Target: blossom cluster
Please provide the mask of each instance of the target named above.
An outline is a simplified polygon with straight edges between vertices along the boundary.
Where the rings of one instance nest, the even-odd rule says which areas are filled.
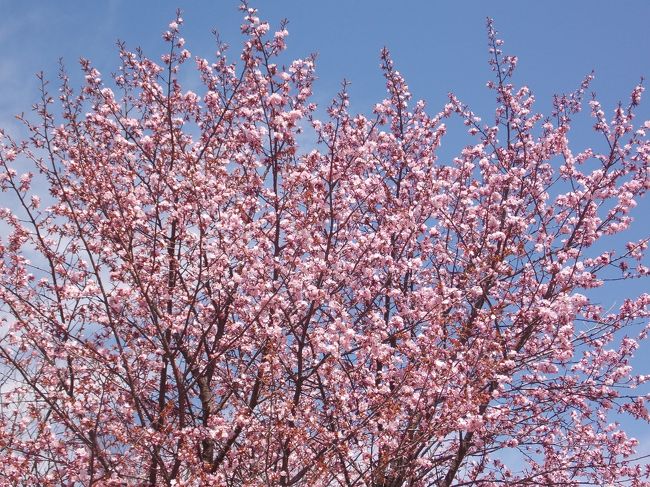
[[[120,46],[121,66],[111,82],[84,59],[85,86],[77,93],[63,73],[56,103],[44,83],[37,124],[26,120],[31,136],[22,143],[4,135],[0,149],[0,188],[11,207],[0,209],[3,236],[0,240],[0,440],[2,485],[372,486],[479,485],[647,485],[648,471],[635,456],[639,443],[611,418],[628,416],[648,425],[646,398],[636,390],[650,377],[633,373],[630,360],[647,333],[649,295],[627,296],[617,309],[601,306],[589,291],[615,280],[642,278],[648,238],[615,247],[608,243],[632,224],[631,211],[650,186],[650,123],[634,120],[644,86],[635,86],[628,104],[617,107],[611,120],[595,98],[588,103],[597,148],[576,149],[569,142],[569,128],[581,110],[591,76],[573,93],[556,97],[549,117],[536,112],[532,90],[512,83],[518,58],[506,55],[490,20],[488,32],[496,109],[493,121],[485,123],[453,94],[440,112],[430,116],[423,101],[416,102],[386,49],[380,55],[387,93],[370,114],[351,114],[345,85],[319,120],[312,97],[315,57],[281,63],[288,33],[284,25],[276,32],[244,4],[243,49],[236,60],[227,58],[227,46],[219,45],[215,60],[193,58],[202,86],[200,93],[183,90],[178,74],[191,63],[178,16],[162,35],[169,48],[159,62]],[[439,151],[453,117],[466,124],[468,145],[449,161]]]

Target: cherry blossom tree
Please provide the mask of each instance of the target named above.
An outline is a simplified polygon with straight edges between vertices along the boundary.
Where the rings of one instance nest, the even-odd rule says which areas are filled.
[[[311,98],[315,72],[313,57],[282,64],[286,25],[275,32],[244,4],[243,50],[233,62],[222,44],[213,60],[194,58],[202,86],[200,94],[182,89],[178,73],[193,61],[180,34],[180,14],[163,35],[168,49],[160,63],[120,45],[121,67],[109,80],[83,59],[84,87],[76,92],[62,69],[56,98],[44,79],[35,122],[23,119],[31,136],[21,142],[4,134],[0,150],[3,236],[0,242],[0,375],[0,483],[4,485],[370,486],[553,485],[650,485],[637,442],[615,421],[628,416],[646,427],[650,418],[639,385],[650,379],[632,371],[630,359],[647,332],[649,295],[629,296],[615,309],[597,303],[589,290],[649,274],[643,262],[648,239],[626,243],[618,235],[631,225],[630,211],[650,186],[650,121],[634,123],[643,85],[609,117],[595,98],[587,102],[593,121],[593,148],[575,149],[569,142],[570,126],[585,104],[591,76],[573,93],[554,97],[551,115],[536,113],[531,89],[512,84],[517,57],[505,55],[490,20],[488,34],[496,112],[484,122],[452,94],[441,112],[429,116],[423,102],[415,102],[386,49],[380,55],[388,95],[367,115],[351,115],[345,86],[319,119]],[[462,120],[467,144],[454,158],[441,157],[446,124]]]

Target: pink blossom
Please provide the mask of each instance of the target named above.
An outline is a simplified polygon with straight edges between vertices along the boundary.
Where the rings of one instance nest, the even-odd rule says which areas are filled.
[[[611,282],[646,277],[647,233],[626,245],[613,236],[636,224],[629,215],[647,191],[650,142],[635,116],[642,89],[636,86],[628,103],[612,112],[593,98],[589,103],[594,133],[574,140],[571,119],[583,106],[591,75],[571,94],[554,97],[551,114],[539,114],[530,89],[513,83],[518,58],[508,55],[490,19],[487,30],[495,113],[479,116],[453,94],[436,114],[414,98],[386,48],[379,55],[387,92],[369,114],[353,114],[346,86],[317,118],[311,90],[316,77],[313,57],[293,61],[284,69],[285,24],[275,32],[243,1],[243,48],[236,63],[227,58],[222,44],[213,60],[196,59],[200,88],[183,89],[190,53],[179,36],[180,14],[168,27],[163,64],[120,47],[121,64],[113,89],[85,59],[81,64],[86,83],[78,94],[63,73],[59,108],[38,104],[25,142],[3,135],[0,147],[0,184],[6,208],[0,208],[0,440],[2,485],[303,485],[574,485],[578,483],[646,485],[649,476],[635,460],[640,443],[611,421],[612,413],[647,424],[650,419],[642,386],[650,377],[635,373],[633,357],[647,346],[650,296],[626,288],[617,307],[600,305],[590,288],[611,292]],[[440,150],[444,136],[455,130],[467,140],[455,154]]]

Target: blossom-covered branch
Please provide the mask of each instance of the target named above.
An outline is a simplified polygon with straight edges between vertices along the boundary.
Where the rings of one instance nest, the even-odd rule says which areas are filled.
[[[495,485],[646,485],[648,472],[635,455],[638,442],[612,421],[612,413],[649,422],[644,396],[634,390],[649,378],[634,374],[629,361],[647,332],[649,295],[628,296],[617,309],[606,309],[592,299],[589,289],[608,286],[609,280],[643,278],[647,238],[616,247],[607,236],[620,234],[631,225],[630,211],[649,186],[650,124],[633,118],[644,88],[640,83],[609,120],[596,98],[588,102],[594,125],[593,148],[577,149],[568,142],[572,121],[584,106],[591,74],[573,94],[555,96],[551,115],[536,113],[531,89],[513,84],[517,57],[505,55],[491,20],[487,23],[495,118],[486,124],[453,94],[440,112],[430,116],[423,101],[415,102],[386,49],[380,55],[388,95],[367,115],[350,113],[346,84],[320,120],[311,99],[315,72],[314,56],[282,65],[287,33],[284,23],[276,33],[244,4],[243,48],[236,60],[229,60],[227,45],[219,44],[215,60],[193,58],[202,84],[200,94],[182,89],[178,76],[192,58],[181,35],[180,12],[163,36],[168,48],[159,63],[120,44],[121,67],[111,81],[83,59],[84,87],[76,93],[63,70],[56,102],[44,79],[35,122],[24,119],[31,136],[22,142],[5,135],[0,150],[0,184],[7,207],[0,210],[5,235],[0,239],[0,377],[0,482],[4,485],[426,486]],[[449,118],[465,122],[467,146],[451,160],[439,156]]]

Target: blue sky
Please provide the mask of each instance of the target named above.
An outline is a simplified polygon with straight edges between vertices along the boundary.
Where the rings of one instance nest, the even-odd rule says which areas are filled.
[[[626,100],[642,74],[650,78],[650,1],[563,0],[486,2],[482,1],[334,0],[261,0],[255,3],[261,15],[276,26],[281,18],[289,18],[288,59],[318,52],[315,101],[324,106],[336,93],[344,77],[351,81],[352,109],[365,112],[384,96],[383,79],[379,70],[379,49],[389,46],[398,69],[404,74],[415,97],[427,100],[430,111],[438,111],[447,100],[447,93],[452,90],[486,120],[492,118],[493,100],[485,85],[491,74],[488,67],[485,22],[487,15],[494,18],[507,52],[520,56],[515,82],[531,86],[541,110],[548,113],[552,93],[572,91],[593,68],[596,77],[592,86],[610,115],[618,99]],[[236,0],[157,1],[113,0],[22,1],[0,0],[0,125],[12,133],[20,133],[19,124],[12,119],[15,114],[28,111],[38,95],[35,73],[42,70],[55,81],[60,56],[76,80],[78,57],[88,57],[101,72],[108,73],[116,69],[118,60],[115,42],[121,38],[132,48],[140,45],[148,55],[158,59],[164,46],[160,36],[179,6],[184,12],[186,47],[195,55],[209,58],[214,50],[211,29],[217,29],[236,53],[242,38],[238,35],[241,17]],[[636,210],[636,229],[628,239],[648,235],[650,206],[647,198]],[[642,120],[650,119],[650,88],[638,116]],[[631,284],[634,293],[648,291],[648,280]],[[584,131],[577,130],[576,149],[594,139],[583,139]],[[637,360],[643,373],[650,374],[650,359]],[[623,288],[606,295],[620,304]],[[650,431],[638,435],[650,437]]]
[[[650,77],[650,30],[646,27],[650,16],[650,2],[642,0],[617,2],[599,0],[524,2],[356,0],[261,0],[256,3],[264,17],[275,23],[284,16],[289,19],[289,56],[302,57],[311,52],[319,52],[317,97],[326,100],[333,96],[344,76],[350,80],[353,108],[366,111],[382,94],[383,86],[378,68],[378,51],[384,44],[391,49],[398,68],[404,73],[416,98],[425,98],[435,110],[444,103],[448,92],[452,90],[478,110],[491,108],[491,100],[483,85],[490,75],[486,62],[485,17],[492,16],[506,43],[506,50],[518,55],[520,59],[517,81],[530,84],[545,109],[553,92],[572,90],[589,71],[596,69],[595,87],[607,107],[624,97],[643,74]],[[158,56],[162,47],[160,35],[178,7],[183,9],[186,22],[184,33],[193,54],[209,57],[213,51],[211,30],[216,27],[236,49],[240,19],[236,0],[158,1],[109,0],[103,1],[69,0],[58,2],[0,0],[2,11],[0,22],[0,113],[3,119],[9,114],[28,109],[36,94],[35,72],[42,70],[54,77],[58,58],[62,56],[72,72],[80,55],[89,58],[103,71],[112,71],[117,65],[115,42],[119,37],[131,46],[142,46],[147,54]]]

